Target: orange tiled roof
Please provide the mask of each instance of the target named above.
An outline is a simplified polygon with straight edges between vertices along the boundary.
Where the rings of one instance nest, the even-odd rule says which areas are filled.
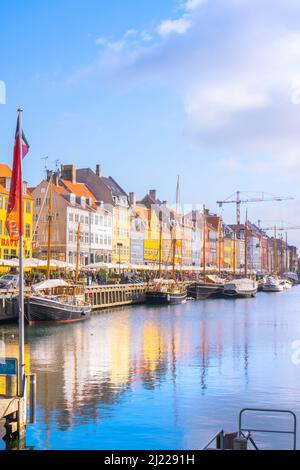
[[[52,185],[52,187],[53,191],[57,192],[59,194],[63,195],[63,196],[68,194],[68,192],[64,187],[60,186]]]
[[[207,222],[211,225],[212,225],[215,230],[218,230],[220,221],[220,217],[218,216],[214,216],[208,215],[206,218]]]
[[[12,172],[10,168],[7,164],[1,163],[0,164],[0,177],[4,177],[11,178]]]
[[[74,193],[77,197],[81,197],[83,196],[87,198],[91,198],[92,202],[92,204],[95,203],[96,199],[93,193],[89,190],[85,184],[81,183],[71,183],[70,181],[63,179],[59,180],[65,185],[70,192]]]

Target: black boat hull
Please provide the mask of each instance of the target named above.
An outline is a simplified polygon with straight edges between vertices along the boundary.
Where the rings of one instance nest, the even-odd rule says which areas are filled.
[[[197,300],[204,300],[210,298],[219,298],[223,296],[223,294],[224,286],[220,285],[196,283],[188,287],[188,295],[193,298]]]
[[[155,304],[159,305],[161,304],[165,305],[169,303],[168,300],[168,294],[165,292],[153,291],[149,291],[147,292],[146,293],[146,302],[150,304]]]
[[[91,310],[91,306],[85,305],[84,306],[67,304],[45,298],[36,297],[32,296],[25,299],[25,315],[29,325],[53,323],[69,323],[87,320],[90,316]]]
[[[182,303],[186,300],[187,296],[186,292],[181,293],[171,292],[149,291],[147,292],[146,293],[146,302],[150,304],[159,305],[173,305]]]

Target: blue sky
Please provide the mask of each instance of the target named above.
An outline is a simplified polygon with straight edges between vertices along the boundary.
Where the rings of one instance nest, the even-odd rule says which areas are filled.
[[[228,196],[236,190],[259,191],[295,197],[295,201],[277,204],[270,203],[249,205],[249,215],[254,220],[261,219],[268,225],[276,219],[299,225],[300,139],[300,2],[296,0],[277,0],[276,4],[270,0],[165,0],[161,1],[119,0],[45,0],[17,1],[2,0],[0,7],[0,79],[6,83],[6,105],[0,105],[0,161],[11,164],[13,139],[17,106],[22,105],[24,109],[24,129],[31,146],[24,168],[26,178],[30,184],[37,184],[43,176],[44,157],[49,156],[48,165],[53,167],[56,159],[63,163],[74,162],[78,167],[102,164],[103,174],[114,176],[127,191],[135,191],[140,197],[150,188],[157,188],[161,197],[173,203],[177,174],[181,176],[181,202],[190,203],[204,202],[213,210],[218,210],[215,201]],[[227,206],[223,215],[229,222],[234,220],[234,206]],[[300,231],[290,231],[290,241],[300,244]]]

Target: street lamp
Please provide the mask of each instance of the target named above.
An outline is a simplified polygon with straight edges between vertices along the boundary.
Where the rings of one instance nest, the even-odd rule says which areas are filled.
[[[121,249],[123,246],[123,244],[121,243],[117,243],[118,250],[119,256],[119,276],[121,273]]]

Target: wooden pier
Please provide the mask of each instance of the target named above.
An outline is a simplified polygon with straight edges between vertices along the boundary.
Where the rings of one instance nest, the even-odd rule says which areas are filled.
[[[93,311],[111,307],[135,304],[145,302],[145,294],[148,287],[148,283],[142,283],[140,284],[129,284],[107,285],[94,285],[85,287],[85,301],[91,303]]]
[[[25,437],[26,424],[25,401],[25,397],[17,397],[16,382],[16,376],[6,376],[6,391],[5,395],[0,395],[0,438],[4,438],[8,442],[15,438],[22,439]]]

